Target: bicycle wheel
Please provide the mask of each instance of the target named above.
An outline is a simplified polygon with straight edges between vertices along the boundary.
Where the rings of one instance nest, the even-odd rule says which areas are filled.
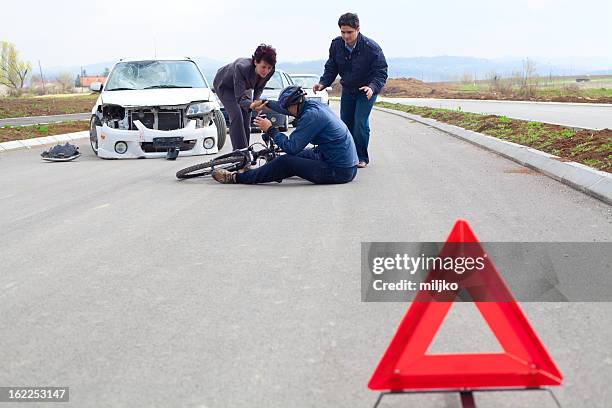
[[[236,155],[223,158],[214,159],[210,161],[191,166],[178,171],[175,176],[179,179],[188,179],[210,175],[214,169],[220,169],[222,168],[230,171],[234,171],[244,167],[245,157],[241,155]]]

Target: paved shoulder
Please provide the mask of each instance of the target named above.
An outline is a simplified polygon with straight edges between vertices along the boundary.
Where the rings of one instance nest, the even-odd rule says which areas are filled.
[[[418,106],[425,106],[434,108],[455,109],[460,108],[464,111],[476,113],[502,115],[518,119],[543,122],[571,127],[594,129],[612,128],[612,104],[592,104],[545,102],[515,101],[475,100],[420,98],[379,98],[380,101],[401,103]]]
[[[3,233],[0,305],[0,362],[0,383],[24,385],[42,377],[57,385],[70,385],[72,406],[149,407],[347,407],[372,406],[377,395],[367,389],[367,381],[406,310],[406,303],[360,303],[360,246],[363,241],[443,241],[457,217],[466,218],[483,241],[606,241],[612,237],[612,207],[504,158],[426,126],[378,111],[372,113],[371,164],[349,184],[317,186],[297,179],[257,186],[223,185],[204,179],[176,181],[175,171],[210,158],[201,156],[175,160],[100,160],[92,154],[85,139],[80,145],[84,156],[71,163],[43,163],[38,149],[4,152],[0,158],[0,229]],[[609,340],[612,335],[612,304],[525,304],[527,315],[563,372],[572,372],[558,392],[563,406],[583,406],[589,395],[598,395],[589,406],[612,399]],[[503,396],[490,405],[502,408],[529,405],[524,396]],[[439,398],[418,402],[421,408],[441,406]],[[445,339],[440,346],[448,349],[454,338]]]
[[[52,123],[70,121],[89,120],[91,113],[79,113],[75,114],[51,115],[47,116],[25,117],[14,118],[0,119],[0,127],[9,126],[22,126],[40,124]]]

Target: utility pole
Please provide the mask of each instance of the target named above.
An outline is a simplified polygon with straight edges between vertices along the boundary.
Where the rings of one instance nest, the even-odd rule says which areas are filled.
[[[45,85],[44,79],[40,62],[40,60],[38,60],[39,69],[41,78],[42,85],[43,91],[43,95],[45,95],[46,94]]]
[[[549,86],[552,87],[553,87],[552,72],[552,66],[550,66],[549,69]]]

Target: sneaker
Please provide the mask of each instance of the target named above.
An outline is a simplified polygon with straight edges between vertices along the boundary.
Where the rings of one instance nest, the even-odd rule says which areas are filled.
[[[236,182],[236,172],[231,172],[225,169],[215,169],[212,174],[212,176],[217,182],[225,184],[235,184]]]
[[[365,168],[368,164],[366,162],[360,161],[357,165],[358,168]]]
[[[46,161],[70,161],[75,159],[81,156],[78,146],[71,144],[67,142],[64,146],[59,144],[46,151],[41,154],[42,159]]]

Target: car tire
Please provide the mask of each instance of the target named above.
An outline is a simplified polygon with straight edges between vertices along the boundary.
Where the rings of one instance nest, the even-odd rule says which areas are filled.
[[[288,116],[285,116],[285,121],[283,125],[279,127],[279,131],[284,132],[286,132],[288,130],[289,124],[289,120]]]
[[[102,126],[102,124],[100,120],[97,115],[92,115],[92,116],[90,120],[90,127],[89,131],[90,137],[90,144],[92,149],[96,156],[98,155],[98,143],[97,128],[98,126]]]
[[[217,145],[219,150],[222,149],[226,141],[227,127],[223,113],[219,110],[215,110],[213,118],[214,123],[217,129]]]

